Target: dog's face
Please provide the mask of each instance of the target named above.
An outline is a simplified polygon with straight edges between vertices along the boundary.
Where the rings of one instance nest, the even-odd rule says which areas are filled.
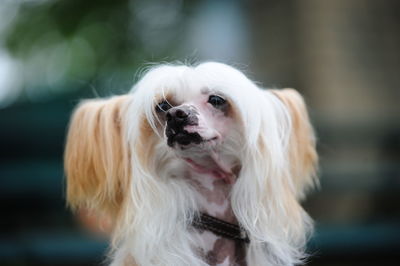
[[[206,88],[189,91],[180,95],[171,95],[165,99],[163,99],[156,105],[155,110],[162,125],[162,129],[168,146],[180,151],[196,150],[197,152],[206,151],[222,143],[232,129],[234,131],[234,119],[233,121],[231,106],[226,96],[222,96],[220,93],[212,91]]]
[[[159,97],[155,105],[154,109],[158,123],[158,132],[163,142],[167,144],[169,150],[188,163],[194,170],[209,173],[217,178],[221,178],[230,183],[234,182],[232,168],[239,166],[238,157],[231,151],[237,151],[238,145],[241,141],[242,124],[237,116],[235,116],[234,106],[229,97],[222,92],[205,87],[194,87],[188,87],[183,91],[177,91],[174,93],[169,93],[164,97]]]

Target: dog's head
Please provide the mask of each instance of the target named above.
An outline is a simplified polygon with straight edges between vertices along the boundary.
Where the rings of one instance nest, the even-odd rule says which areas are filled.
[[[150,116],[146,118],[159,138],[159,149],[164,149],[166,153],[171,153],[188,164],[194,171],[208,172],[217,178],[221,178],[230,183],[234,182],[232,169],[240,168],[240,159],[237,153],[244,141],[243,129],[244,125],[242,119],[237,113],[234,94],[226,88],[212,85],[205,79],[201,80],[194,69],[188,68],[184,69],[181,77],[173,75],[176,69],[168,67],[157,69],[161,72],[171,71],[166,80],[161,81],[161,85],[148,90],[153,92],[153,110]],[[164,85],[171,80],[180,80],[179,84]]]
[[[264,90],[259,88],[238,70],[223,64],[215,63],[204,63],[195,67],[163,65],[151,69],[134,87],[132,93],[107,99],[84,101],[75,111],[69,129],[65,157],[65,166],[67,178],[67,195],[69,203],[74,207],[85,207],[109,213],[118,213],[124,203],[134,195],[136,201],[145,201],[149,194],[154,192],[150,184],[157,182],[167,182],[165,178],[179,176],[184,165],[200,170],[213,167],[217,176],[235,185],[232,192],[232,206],[241,223],[253,234],[264,235],[256,230],[264,230],[262,223],[271,220],[271,215],[281,219],[280,223],[287,224],[286,237],[294,235],[294,231],[305,231],[302,221],[305,215],[297,202],[314,183],[316,161],[315,140],[302,97],[295,90]]]

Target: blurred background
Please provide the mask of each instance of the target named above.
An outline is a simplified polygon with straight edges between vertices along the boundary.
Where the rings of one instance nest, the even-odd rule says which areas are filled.
[[[319,140],[321,187],[303,203],[316,222],[316,232],[309,245],[309,252],[313,254],[309,265],[395,265],[400,255],[400,0],[342,0],[328,1],[310,0],[292,1],[232,0],[228,1],[138,0],[0,0],[0,197],[3,208],[0,232],[0,265],[98,265],[104,262],[108,239],[84,230],[78,221],[65,206],[62,158],[66,129],[71,111],[80,99],[122,94],[129,90],[146,67],[159,62],[180,62],[191,63],[212,60],[228,63],[242,70],[252,79],[270,88],[295,87],[305,96]]]

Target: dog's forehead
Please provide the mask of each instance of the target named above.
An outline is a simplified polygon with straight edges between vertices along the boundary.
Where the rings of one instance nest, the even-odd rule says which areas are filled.
[[[184,88],[177,90],[173,90],[172,94],[170,94],[174,101],[178,104],[180,104],[190,102],[194,103],[203,101],[208,98],[211,93],[211,89],[208,88],[203,86],[185,86]]]

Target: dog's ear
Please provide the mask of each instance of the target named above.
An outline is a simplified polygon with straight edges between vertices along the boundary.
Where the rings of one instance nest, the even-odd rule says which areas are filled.
[[[130,183],[130,156],[124,133],[124,124],[123,122],[127,107],[132,97],[131,95],[126,95],[122,96],[118,96],[107,99],[100,99],[83,101],[75,110],[70,123],[66,144],[64,163],[67,182],[67,202],[72,209],[83,208],[111,217],[115,217],[120,209]]]
[[[313,129],[311,125],[305,103],[301,95],[295,89],[283,89],[281,90],[271,90],[284,104],[288,110],[291,120],[291,133],[289,143],[289,155],[291,176],[296,195],[300,199],[304,197],[307,189],[313,187],[317,181],[316,178],[316,170],[318,158],[316,150],[316,141]]]
[[[283,90],[260,90],[261,94],[255,94],[254,105],[245,110],[243,115],[245,123],[245,137],[248,142],[243,157],[243,162],[240,175],[235,184],[232,199],[232,206],[239,221],[249,233],[251,239],[250,250],[260,248],[266,243],[272,243],[266,246],[283,248],[277,252],[276,265],[290,265],[299,264],[303,256],[303,251],[309,234],[312,230],[312,221],[302,207],[299,200],[303,198],[307,189],[313,186],[316,182],[315,174],[317,159],[314,134],[309,119],[305,104],[299,93],[291,89]],[[257,265],[261,262],[253,262],[249,264]]]

